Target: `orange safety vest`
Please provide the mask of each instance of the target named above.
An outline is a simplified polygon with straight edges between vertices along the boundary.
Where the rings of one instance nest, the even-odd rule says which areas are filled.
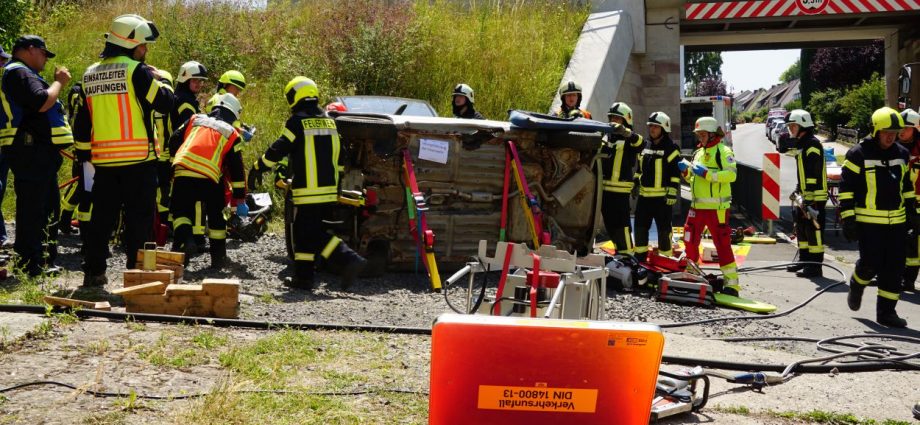
[[[191,118],[186,126],[183,142],[173,160],[176,176],[182,176],[209,179],[216,183],[220,182],[224,157],[234,146],[239,136],[231,124],[203,114],[196,114]]]
[[[131,78],[140,63],[124,55],[105,59],[90,66],[83,76],[83,87],[92,123],[91,149],[92,155],[92,163],[97,166],[123,166],[147,161],[156,158],[160,153],[159,144],[150,142],[145,120],[151,120],[152,116],[145,117],[138,96],[144,96],[151,100],[160,86],[158,82],[153,82],[148,93],[141,94],[137,93]],[[148,128],[154,128],[153,122]]]

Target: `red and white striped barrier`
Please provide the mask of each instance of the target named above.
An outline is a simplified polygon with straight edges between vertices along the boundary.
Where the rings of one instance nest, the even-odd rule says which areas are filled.
[[[762,220],[779,220],[780,176],[780,153],[764,153],[762,180]]]
[[[715,20],[793,16],[804,15],[825,15],[883,13],[920,10],[920,0],[751,0],[749,1],[729,1],[721,2],[689,3],[685,4],[687,20]]]

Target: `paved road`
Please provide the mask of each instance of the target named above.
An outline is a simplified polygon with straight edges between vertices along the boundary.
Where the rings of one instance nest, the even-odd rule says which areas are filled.
[[[765,136],[764,124],[741,124],[733,132],[733,148],[739,162],[762,167],[764,153],[776,151],[775,146]],[[796,162],[794,157],[782,154],[780,168],[780,181],[781,185],[780,204],[781,223],[777,223],[776,230],[791,233],[791,209],[788,198],[795,188],[797,182],[796,173]],[[825,234],[826,253],[830,258],[853,264],[858,257],[857,244],[845,241],[839,230],[834,230],[835,225],[829,222]],[[824,147],[833,147],[836,155],[844,155],[848,147],[836,143],[826,142]],[[829,201],[827,212],[828,221],[832,222],[836,216],[835,208]]]

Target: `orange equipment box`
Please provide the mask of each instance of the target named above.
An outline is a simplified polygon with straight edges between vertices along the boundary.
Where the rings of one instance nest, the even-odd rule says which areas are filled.
[[[649,324],[445,314],[439,317],[433,326],[430,386],[429,421],[430,425],[481,425],[648,424],[661,359],[664,339],[658,326]]]

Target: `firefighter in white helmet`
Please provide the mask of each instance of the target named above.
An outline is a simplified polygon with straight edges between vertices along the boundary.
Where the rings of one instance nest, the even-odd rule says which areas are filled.
[[[114,20],[107,35],[101,61],[89,67],[83,77],[84,100],[79,108],[74,125],[74,134],[77,156],[83,161],[90,161],[95,169],[92,188],[93,210],[84,248],[84,286],[100,286],[106,284],[106,260],[109,256],[108,241],[123,210],[125,227],[123,239],[127,254],[125,268],[135,268],[137,251],[149,238],[155,210],[157,183],[156,163],[161,152],[152,123],[152,112],[167,113],[172,109],[174,98],[171,86],[161,80],[159,71],[144,63],[149,44],[157,40],[159,32],[153,23],[137,15],[121,15]]]
[[[680,172],[678,165],[680,158],[680,149],[671,138],[671,121],[668,115],[663,112],[653,112],[648,119],[649,138],[640,154],[636,179],[639,194],[635,212],[635,250],[637,258],[644,261],[647,255],[649,232],[653,220],[655,221],[658,237],[658,251],[660,255],[672,256],[671,242],[672,234],[672,211],[680,193]]]
[[[452,108],[453,114],[456,118],[473,119],[485,119],[475,108],[474,93],[473,89],[467,84],[463,83],[456,85],[452,93]]]
[[[799,252],[799,263],[787,267],[787,271],[796,272],[796,276],[811,278],[823,276],[822,265],[824,256],[823,231],[825,224],[825,211],[828,198],[826,165],[822,144],[814,135],[814,122],[809,112],[801,109],[790,111],[786,118],[790,134],[796,141],[797,151],[796,158],[798,183],[795,191],[802,196],[804,210],[799,208],[794,211]],[[814,213],[818,213],[813,217],[808,216]]]

